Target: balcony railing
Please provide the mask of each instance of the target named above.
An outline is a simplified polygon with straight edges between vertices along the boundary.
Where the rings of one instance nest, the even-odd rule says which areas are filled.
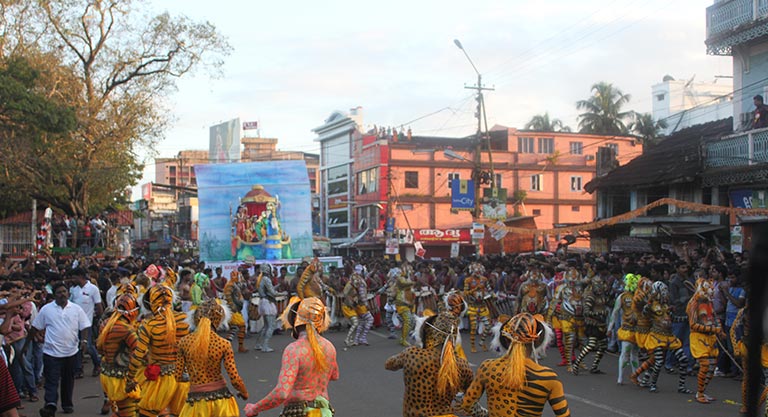
[[[740,26],[746,24],[768,17],[768,0],[728,0],[715,3],[711,6],[707,7],[707,40],[719,35],[730,32]]]
[[[768,128],[763,128],[724,137],[716,141],[710,142],[706,144],[706,166],[711,168],[724,167],[734,167],[768,163]]]

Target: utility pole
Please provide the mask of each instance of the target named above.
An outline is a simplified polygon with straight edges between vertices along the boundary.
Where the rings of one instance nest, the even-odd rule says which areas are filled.
[[[473,174],[475,193],[475,206],[473,212],[473,220],[478,220],[481,216],[481,196],[480,194],[482,174],[482,160],[481,155],[482,151],[483,135],[487,141],[487,149],[489,157],[490,169],[490,182],[492,190],[495,186],[495,176],[493,170],[492,156],[490,146],[490,138],[487,131],[487,120],[485,114],[484,96],[482,91],[494,91],[494,89],[482,86],[482,76],[459,40],[455,38],[454,43],[464,54],[477,74],[477,85],[473,86],[465,86],[465,89],[469,89],[476,90],[477,94],[476,98],[477,104],[475,115],[477,121],[476,142],[473,162],[474,166]],[[486,132],[484,136],[483,132],[482,125],[485,119]]]

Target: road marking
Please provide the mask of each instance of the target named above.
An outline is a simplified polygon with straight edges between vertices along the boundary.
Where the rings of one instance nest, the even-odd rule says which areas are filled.
[[[571,394],[565,394],[565,397],[570,400],[574,400],[591,406],[605,410],[617,415],[628,417],[643,417],[639,415],[627,412],[623,410],[604,404],[600,403],[584,398]]]

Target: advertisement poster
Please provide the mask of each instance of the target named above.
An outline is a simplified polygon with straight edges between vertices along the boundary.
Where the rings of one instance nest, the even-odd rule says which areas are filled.
[[[236,162],[240,160],[241,132],[240,118],[209,127],[209,158],[210,162],[215,164],[222,163]]]
[[[390,238],[385,241],[387,242],[386,243],[385,254],[390,255],[398,254],[399,252],[399,243],[397,238]]]
[[[470,211],[475,209],[475,197],[474,180],[461,180],[457,181],[453,180],[451,184],[451,209],[459,211]]]
[[[270,261],[296,259],[312,256],[311,214],[309,181],[305,161],[275,161],[247,163],[195,165],[198,187],[199,209],[199,236],[200,258],[207,263],[234,261],[252,262],[262,260]]]
[[[487,219],[502,220],[506,220],[507,216],[507,209],[506,205],[507,199],[507,190],[504,188],[485,188],[483,191],[482,210],[483,216]]]

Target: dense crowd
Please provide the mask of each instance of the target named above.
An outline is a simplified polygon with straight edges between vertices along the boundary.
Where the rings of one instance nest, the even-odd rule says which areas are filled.
[[[227,415],[238,412],[229,401],[225,414],[187,410],[183,407],[232,399],[220,374],[222,361],[234,387],[244,399],[248,395],[236,369],[229,339],[237,339],[237,351],[247,352],[246,339],[255,334],[255,348],[271,353],[270,338],[286,326],[300,342],[310,343],[317,357],[336,357],[320,333],[330,326],[346,331],[345,348],[369,345],[368,329],[382,325],[408,352],[443,345],[461,329],[470,336],[470,351],[498,349],[513,369],[539,347],[556,346],[561,356],[560,365],[575,375],[584,370],[600,375],[600,359],[606,351],[620,353],[617,383],[624,384],[624,367],[632,370],[629,380],[655,393],[660,371],[678,375],[678,391],[704,404],[713,399],[704,392],[713,377],[743,378],[743,339],[749,334],[743,319],[748,288],[743,278],[748,260],[747,254],[728,253],[715,248],[684,248],[681,253],[552,255],[548,253],[446,259],[439,261],[397,262],[385,259],[345,259],[342,267],[323,268],[317,260],[306,259],[290,275],[286,267],[275,270],[269,264],[244,264],[228,275],[192,259],[157,258],[31,257],[21,262],[0,261],[0,333],[3,339],[2,357],[11,381],[0,381],[14,387],[18,397],[0,399],[0,416],[12,415],[27,402],[38,402],[44,386],[43,416],[54,416],[59,403],[64,414],[73,412],[72,394],[76,379],[84,377],[86,354],[92,364],[92,375],[101,377],[106,396],[102,412],[120,415]],[[474,385],[470,376],[450,379],[453,391],[438,383],[451,412],[498,415],[501,401],[489,390]],[[431,394],[409,391],[407,376],[403,415],[421,415],[423,402],[407,397]],[[560,416],[568,410],[560,387],[553,387],[543,396]],[[248,416],[281,404],[266,399],[245,409]],[[527,364],[530,374],[545,379],[548,370],[535,363]],[[200,342],[211,348],[213,361],[204,362],[199,354]],[[424,361],[437,360],[441,382],[444,354],[434,357],[418,353]],[[321,410],[328,393],[323,389],[312,399]],[[476,404],[484,390],[489,399],[487,412]],[[460,342],[451,350],[459,361],[466,359]],[[696,390],[687,388],[685,376],[697,376]],[[397,358],[389,359],[387,369],[404,369]],[[519,380],[511,380],[507,387],[526,390]],[[333,366],[323,368],[323,376],[333,380]],[[588,354],[595,354],[591,368],[583,365]],[[551,327],[552,341],[543,338]],[[483,364],[477,374],[491,371]],[[229,334],[219,326],[229,324]],[[455,402],[459,392],[464,402]],[[526,393],[538,398],[543,393]]]

